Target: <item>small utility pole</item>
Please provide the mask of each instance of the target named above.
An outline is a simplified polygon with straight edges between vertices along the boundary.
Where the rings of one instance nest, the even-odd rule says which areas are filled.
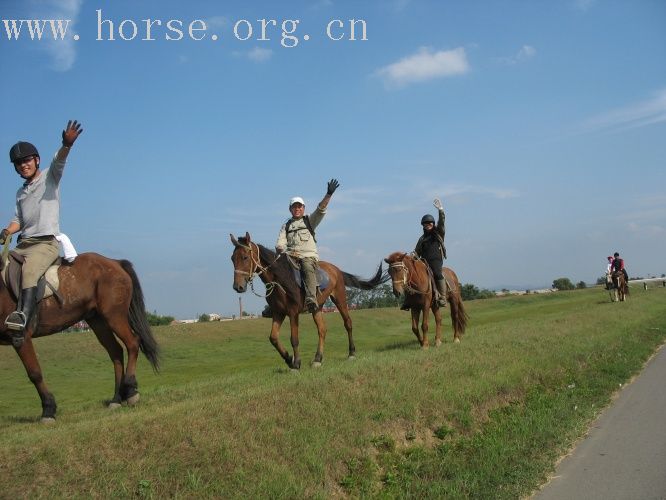
[[[239,319],[242,319],[243,317],[242,296],[241,298],[239,295]]]

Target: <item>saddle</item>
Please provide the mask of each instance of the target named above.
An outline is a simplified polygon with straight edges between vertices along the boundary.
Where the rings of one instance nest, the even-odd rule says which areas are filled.
[[[328,287],[330,282],[330,278],[328,274],[322,269],[318,267],[316,272],[317,284],[320,290],[324,290]],[[294,274],[294,278],[301,288],[304,289],[304,283],[303,276],[301,270],[291,267]]]
[[[3,264],[2,271],[2,278],[6,284],[14,299],[18,302],[20,295],[21,274],[24,257],[14,251],[10,251],[6,260]],[[59,303],[63,303],[62,297],[58,292],[59,285],[58,270],[63,263],[62,259],[58,257],[54,264],[49,267],[44,275],[39,279],[37,287],[37,300],[38,304],[42,299],[55,296]]]
[[[421,260],[424,264],[426,268],[428,275],[430,283],[431,290],[433,291],[432,298],[432,302],[436,303],[440,295],[433,272],[428,263],[424,258],[418,257],[418,260]],[[444,280],[446,284],[447,293],[453,289],[449,281],[444,273],[443,274]]]

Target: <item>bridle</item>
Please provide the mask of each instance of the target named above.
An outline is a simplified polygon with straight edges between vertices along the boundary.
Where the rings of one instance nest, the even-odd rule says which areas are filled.
[[[405,264],[403,260],[402,260],[389,264],[389,274],[391,275],[392,283],[394,286],[398,284],[402,285],[405,291],[414,294],[419,294],[424,295],[430,292],[430,279],[428,279],[428,287],[426,291],[422,292],[409,284],[411,283],[410,276],[410,270]],[[393,275],[390,271],[392,269],[400,269],[402,272],[402,280],[396,280]]]
[[[276,286],[277,286],[285,292],[284,288],[278,282],[268,281],[265,284],[266,290],[266,294],[262,295],[256,292],[254,288],[253,281],[255,276],[259,276],[266,273],[273,264],[283,255],[280,253],[272,263],[265,267],[261,265],[259,248],[257,244],[251,241],[248,246],[238,242],[237,246],[242,247],[249,252],[252,263],[252,267],[250,271],[234,269],[234,274],[238,274],[244,276],[248,276],[247,281],[250,285],[250,288],[255,295],[262,298],[266,298],[272,294]],[[254,247],[256,250],[256,259],[253,251]]]

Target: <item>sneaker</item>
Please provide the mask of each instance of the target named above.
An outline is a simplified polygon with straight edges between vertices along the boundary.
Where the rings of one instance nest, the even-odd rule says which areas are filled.
[[[266,305],[266,306],[263,311],[262,310],[261,316],[265,318],[272,318],[272,311],[269,305]]]

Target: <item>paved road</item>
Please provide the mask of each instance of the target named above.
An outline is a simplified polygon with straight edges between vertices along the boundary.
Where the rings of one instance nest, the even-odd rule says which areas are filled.
[[[638,377],[621,391],[618,398],[594,423],[587,437],[558,465],[554,478],[532,499],[537,500],[597,499],[610,500],[620,499],[625,500],[666,499],[666,347],[662,346]]]

